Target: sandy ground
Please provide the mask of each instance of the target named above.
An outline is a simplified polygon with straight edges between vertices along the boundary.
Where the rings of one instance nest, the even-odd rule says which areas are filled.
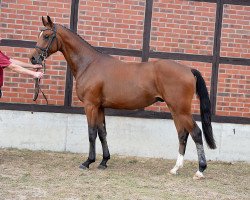
[[[68,153],[63,153],[9,149],[0,149],[0,199],[23,199],[57,199],[55,200],[64,199],[117,199],[121,200],[126,199],[132,200],[141,199],[145,200],[160,199],[175,199],[179,200],[198,199],[238,199],[236,200],[250,199],[250,164],[241,162],[232,163],[216,162],[208,162],[208,167],[205,180],[195,181],[192,178],[197,169],[197,162],[186,161],[183,168],[177,176],[170,175],[168,172],[174,165],[175,161],[173,160],[140,158],[136,157],[125,157],[112,155],[108,169],[104,170],[96,169],[102,157],[98,156],[97,162],[92,165],[89,170],[82,170],[78,168],[81,162],[85,160],[87,155]]]

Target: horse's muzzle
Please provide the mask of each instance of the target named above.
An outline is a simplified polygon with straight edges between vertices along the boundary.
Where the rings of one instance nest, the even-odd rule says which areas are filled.
[[[37,57],[33,56],[30,58],[30,62],[33,64],[42,64],[42,61],[45,59],[41,56],[39,56]]]

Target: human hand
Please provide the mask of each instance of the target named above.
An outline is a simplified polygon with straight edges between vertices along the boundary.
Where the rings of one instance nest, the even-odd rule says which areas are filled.
[[[37,69],[41,69],[42,67],[42,65],[38,64],[32,66],[34,67],[32,68]]]
[[[34,76],[33,74],[34,78],[40,78],[38,79],[42,78],[43,74],[42,72],[34,72]]]

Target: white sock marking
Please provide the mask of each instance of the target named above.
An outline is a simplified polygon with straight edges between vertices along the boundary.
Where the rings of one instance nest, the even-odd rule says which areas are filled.
[[[179,169],[180,168],[184,167],[183,166],[184,160],[184,156],[180,154],[178,154],[177,160],[175,165],[174,168],[169,172],[172,174],[177,174],[177,172]]]

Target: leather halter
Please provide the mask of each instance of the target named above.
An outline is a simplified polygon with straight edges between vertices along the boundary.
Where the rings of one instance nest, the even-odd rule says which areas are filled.
[[[48,56],[48,52],[50,49],[53,41],[56,37],[56,27],[55,25],[53,29],[47,28],[42,29],[41,31],[49,30],[53,31],[53,34],[50,36],[48,44],[46,48],[40,47],[36,45],[35,48],[36,49],[38,49],[42,52],[40,53],[39,54],[40,58],[42,58],[42,63],[41,63],[43,67],[43,71],[45,74],[45,67],[46,69],[45,62],[45,61]],[[43,96],[46,101],[46,102],[48,106],[48,102],[47,98],[44,93],[41,89],[40,84],[40,78],[35,78],[35,89],[33,99],[33,101],[36,101],[38,97],[39,93],[40,90]]]
[[[54,31],[53,32],[53,33],[50,37],[49,35],[49,40],[48,44],[46,48],[41,47],[36,45],[35,48],[40,50],[42,52],[38,54],[40,55],[39,56],[43,59],[41,60],[45,60],[48,56],[48,52],[50,49],[53,41],[56,37],[57,29],[56,31],[56,26],[54,25],[53,29],[47,28],[45,28],[41,30],[42,32],[48,30]]]

